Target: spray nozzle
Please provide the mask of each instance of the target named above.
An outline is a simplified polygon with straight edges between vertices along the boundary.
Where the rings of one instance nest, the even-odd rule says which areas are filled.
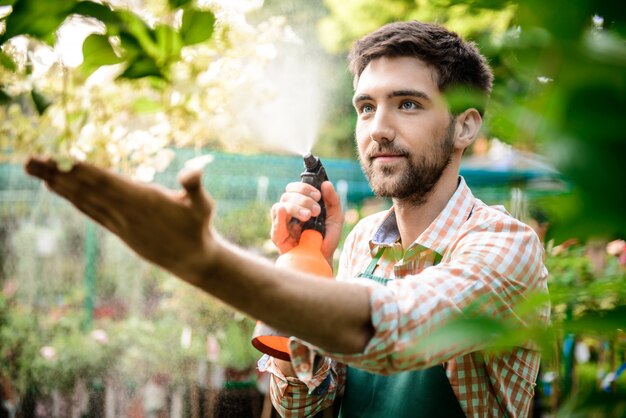
[[[321,184],[328,179],[325,169],[320,159],[308,152],[303,158],[304,160],[305,171],[301,173],[301,181],[315,187],[321,191]],[[302,230],[312,229],[319,231],[323,236],[325,232],[326,210],[325,205],[322,198],[319,202],[321,209],[320,215],[311,218],[302,224]]]
[[[319,158],[310,153],[307,153],[307,154],[303,156],[304,164],[307,171],[314,172],[320,167],[321,167],[321,162]]]

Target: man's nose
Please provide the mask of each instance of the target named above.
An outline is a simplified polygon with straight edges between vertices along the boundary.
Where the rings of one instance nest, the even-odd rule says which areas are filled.
[[[392,142],[395,138],[395,130],[389,114],[384,108],[380,107],[376,110],[374,117],[370,126],[370,138],[375,141],[379,143],[386,142]]]

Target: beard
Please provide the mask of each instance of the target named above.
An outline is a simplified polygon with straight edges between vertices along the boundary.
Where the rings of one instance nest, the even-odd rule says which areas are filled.
[[[359,153],[359,160],[363,171],[367,178],[371,188],[377,196],[392,198],[400,202],[416,205],[421,205],[426,202],[428,196],[440,179],[443,173],[450,163],[454,150],[454,117],[450,121],[444,137],[439,139],[436,144],[431,145],[424,155],[415,156],[410,150],[396,145],[392,142],[375,143],[362,157]],[[394,165],[385,165],[375,168],[371,156],[378,152],[383,153],[390,153],[403,156],[405,162],[402,166]]]

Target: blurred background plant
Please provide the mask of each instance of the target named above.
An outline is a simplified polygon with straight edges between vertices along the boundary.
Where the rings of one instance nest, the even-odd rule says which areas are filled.
[[[169,147],[219,146],[227,150],[234,150],[254,135],[242,115],[272,94],[271,86],[263,80],[263,67],[276,56],[276,43],[285,40],[285,23],[283,18],[269,18],[255,25],[249,24],[242,13],[246,10],[230,6],[225,2],[157,1],[128,2],[52,1],[5,1],[12,10],[4,20],[5,32],[0,38],[2,49],[0,72],[0,127],[2,156],[18,159],[29,153],[50,154],[66,166],[77,159],[119,169],[147,182],[167,166],[173,155]],[[82,40],[82,55],[77,49]]]
[[[317,155],[354,159],[352,81],[345,68],[345,54],[353,40],[389,21],[411,19],[440,22],[477,43],[494,68],[496,80],[481,139],[467,157],[498,156],[490,164],[504,166],[503,144],[546,156],[571,186],[566,193],[527,194],[528,203],[516,212],[545,236],[552,316],[551,329],[521,329],[484,318],[473,319],[474,338],[492,338],[498,348],[535,336],[544,352],[534,416],[622,416],[626,404],[625,383],[626,265],[623,169],[626,141],[621,130],[621,113],[626,107],[626,6],[610,0],[529,1],[491,0],[373,0],[306,2],[291,0],[202,0],[84,1],[0,0],[0,150],[3,161],[19,162],[28,153],[47,153],[68,166],[74,160],[84,160],[115,168],[142,180],[151,180],[174,160],[179,147],[192,147],[195,153],[222,151],[251,154],[263,151],[301,152],[291,146],[302,136],[313,136]],[[216,398],[205,388],[226,386],[219,367],[240,370],[230,375],[253,383],[255,354],[246,343],[252,323],[225,306],[136,259],[117,240],[88,225],[74,211],[46,193],[29,190],[36,198],[3,197],[0,213],[0,285],[0,384],[12,386],[13,400],[23,417],[39,404],[63,417],[60,393],[83,394],[92,411],[106,393],[118,393],[116,405],[106,404],[122,415],[136,407],[146,382],[153,380],[169,390],[171,416],[200,416]],[[276,254],[267,245],[269,204],[265,196],[221,209],[215,224],[227,238],[270,258]],[[291,95],[313,88],[316,94],[301,97],[270,117],[261,110],[264,103],[286,91]],[[388,203],[369,200],[350,205],[346,232],[360,217]],[[268,75],[290,78],[276,68],[286,59],[289,71],[307,74],[288,89]],[[519,204],[478,192],[483,200],[516,209]],[[10,177],[0,188],[5,192],[24,180]],[[519,308],[530,311],[546,299],[540,296]],[[510,185],[529,192],[529,183]],[[455,330],[442,330],[440,337],[449,338]],[[267,136],[280,138],[270,145]]]

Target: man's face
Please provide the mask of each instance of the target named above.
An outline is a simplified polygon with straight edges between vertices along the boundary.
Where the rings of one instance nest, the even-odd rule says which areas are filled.
[[[353,101],[358,117],[356,129],[356,138],[360,162],[374,192],[378,195],[418,204],[422,204],[448,166],[454,151],[454,121],[451,117],[437,86],[435,72],[419,59],[408,57],[382,58],[371,61],[359,77]]]

